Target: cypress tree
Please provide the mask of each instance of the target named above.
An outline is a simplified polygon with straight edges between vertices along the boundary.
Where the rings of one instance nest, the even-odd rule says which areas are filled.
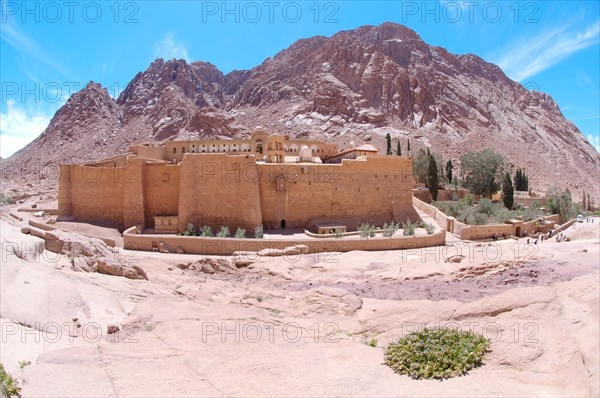
[[[389,133],[387,133],[386,136],[386,140],[387,148],[386,153],[387,155],[391,155],[391,137]]]
[[[429,156],[428,174],[427,179],[428,177],[428,182],[429,188],[433,201],[437,201],[438,195],[438,185],[439,181],[438,170],[436,162],[434,156]]]
[[[506,172],[503,183],[503,192],[502,196],[504,205],[507,209],[511,210],[514,204],[514,190],[512,181],[509,173]]]
[[[453,182],[452,181],[453,176],[452,174],[453,168],[451,160],[448,160],[447,164],[446,165],[446,176],[449,183]]]

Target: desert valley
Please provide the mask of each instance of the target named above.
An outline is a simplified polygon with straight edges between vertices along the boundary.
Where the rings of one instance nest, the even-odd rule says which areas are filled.
[[[499,67],[472,54],[456,55],[428,43],[404,25],[389,22],[299,40],[253,69],[224,73],[208,62],[157,58],[113,99],[104,86],[92,81],[60,107],[43,133],[9,158],[2,160],[0,299],[0,358],[3,396],[43,397],[220,396],[573,396],[600,396],[600,180],[600,155],[548,94],[528,89],[507,77]],[[441,343],[427,332],[449,333]]]

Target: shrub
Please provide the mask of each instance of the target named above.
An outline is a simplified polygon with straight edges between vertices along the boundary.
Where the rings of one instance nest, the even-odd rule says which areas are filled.
[[[193,224],[192,223],[188,223],[187,226],[187,228],[183,235],[186,236],[191,236],[195,235],[194,228]]]
[[[334,232],[334,237],[337,238],[342,238],[343,236],[343,234],[342,230],[338,229],[337,228]]]
[[[415,230],[416,224],[414,224],[409,221],[406,222],[408,223],[403,224],[403,232],[404,236],[412,236],[415,234]]]
[[[443,379],[465,374],[471,369],[482,364],[483,357],[489,348],[489,340],[470,331],[464,331],[448,328],[438,328],[432,329],[427,328],[411,333],[397,342],[389,345],[385,354],[385,364],[391,367],[397,373],[407,375],[415,379]]]
[[[201,228],[201,236],[204,237],[213,237],[213,234],[211,226],[205,225]]]
[[[399,229],[399,224],[395,224],[393,221],[389,223],[390,224],[386,223],[383,225],[383,233],[382,233],[384,237],[389,237],[393,236],[395,232]]]
[[[246,233],[245,229],[238,227],[236,231],[235,236],[237,238],[245,238]]]
[[[376,348],[378,343],[376,339],[371,339],[367,341],[367,345],[368,345],[375,348],[375,346]]]
[[[262,225],[258,225],[260,226],[255,227],[254,234],[255,238],[258,239],[262,239],[264,234],[264,230]]]
[[[372,226],[369,226],[368,232],[368,236],[371,237],[375,237],[376,229],[374,225],[370,225]]]
[[[428,223],[427,225],[426,223],[424,227],[428,235],[433,234],[435,228],[433,224]]]
[[[365,223],[362,223],[358,229],[360,232],[360,237],[365,238],[367,238],[369,235],[369,231],[370,227],[369,224]]]
[[[9,374],[4,368],[3,364],[0,362],[0,385],[2,392],[2,396],[13,397],[15,396],[20,397],[20,392],[21,388],[18,385],[18,381]]]
[[[220,230],[219,231],[216,236],[219,237],[229,237],[230,235],[230,231],[229,227],[225,226],[221,226]]]
[[[27,366],[31,364],[31,361],[26,360],[22,360],[18,362],[19,367],[22,369]]]
[[[0,203],[7,204],[12,204],[13,202],[12,197],[6,196],[3,194],[1,194],[0,197]]]

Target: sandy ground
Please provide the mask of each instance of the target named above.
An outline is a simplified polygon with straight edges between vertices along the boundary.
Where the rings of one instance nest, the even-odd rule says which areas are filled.
[[[600,223],[579,223],[565,232],[571,242],[550,241],[527,247],[525,240],[488,243],[455,243],[445,247],[403,251],[330,253],[280,258],[250,258],[254,262],[243,269],[225,265],[215,270],[198,267],[202,256],[120,252],[147,272],[149,281],[73,271],[67,257],[31,250],[24,261],[12,253],[15,242],[28,250],[41,240],[19,233],[20,224],[2,212],[2,241],[0,323],[2,333],[0,360],[21,381],[23,396],[494,396],[599,396],[599,341]],[[423,326],[446,325],[485,334],[493,343],[484,364],[465,376],[443,381],[417,381],[394,373],[383,364],[385,345],[401,336]],[[108,324],[120,324],[120,332],[109,335],[105,332]],[[446,262],[446,258],[459,254],[465,256],[460,263]],[[33,363],[21,370],[17,363],[23,359]],[[377,339],[377,348],[366,345],[367,339]]]

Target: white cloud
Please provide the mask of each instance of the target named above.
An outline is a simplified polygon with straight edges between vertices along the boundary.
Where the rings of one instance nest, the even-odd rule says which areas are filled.
[[[3,15],[3,20],[0,24],[0,38],[19,51],[38,60],[65,76],[70,76],[70,73],[65,66],[55,60],[59,58],[55,54],[51,55],[41,46],[18,29],[18,28],[7,15]],[[6,1],[2,1],[0,13],[5,14],[7,2]]]
[[[46,114],[32,111],[16,106],[14,100],[7,100],[7,113],[0,113],[0,156],[5,159],[29,143],[46,129],[52,117],[53,113]]]
[[[587,140],[596,150],[596,151],[600,153],[600,136],[597,134],[589,134],[585,136]]]
[[[578,51],[598,43],[600,38],[600,20],[598,20],[583,31],[575,32],[569,29],[569,25],[542,32],[538,35],[529,40],[514,44],[508,47],[505,53],[496,58],[492,61],[500,66],[508,76],[517,81],[521,81],[537,74],[563,60]]]
[[[175,40],[175,34],[168,32],[164,39],[160,40],[155,46],[155,56],[164,58],[165,60],[174,59],[172,58],[180,59],[184,59],[189,61],[189,57],[187,49],[183,43]]]

